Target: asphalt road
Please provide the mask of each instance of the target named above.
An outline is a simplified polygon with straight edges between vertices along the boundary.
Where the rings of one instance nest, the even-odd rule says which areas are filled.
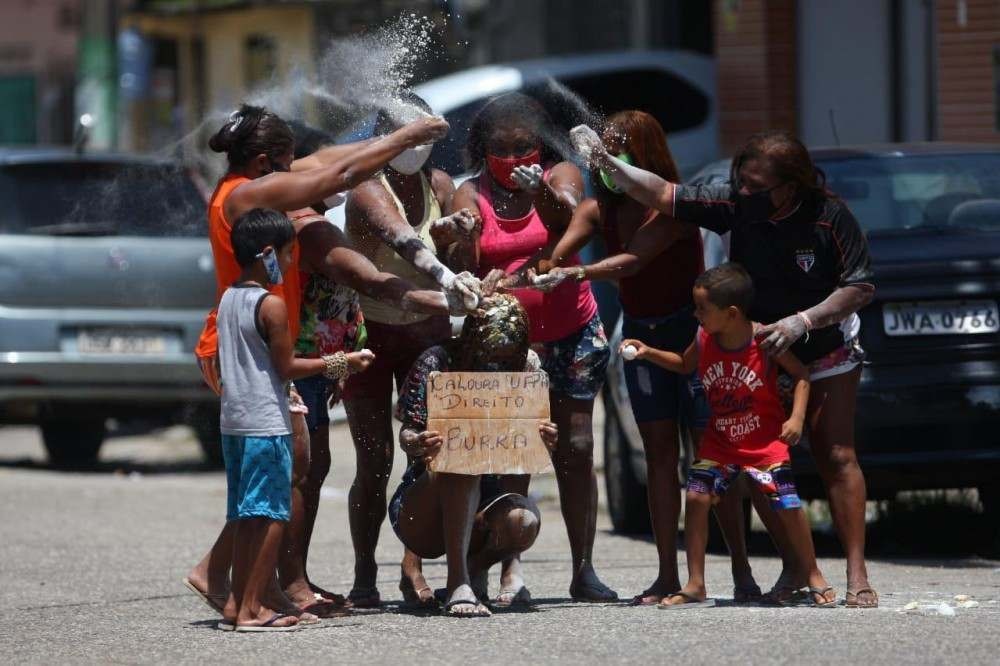
[[[735,607],[725,602],[732,597],[726,557],[709,556],[709,592],[720,599],[720,608],[668,612],[619,604],[583,605],[568,601],[568,548],[551,480],[542,479],[533,487],[542,500],[543,528],[538,542],[524,557],[529,585],[538,603],[534,612],[500,613],[489,619],[465,620],[407,614],[398,609],[396,587],[401,547],[387,525],[379,548],[380,586],[387,605],[379,612],[360,613],[291,634],[239,635],[216,630],[213,614],[181,586],[180,579],[215,537],[224,514],[225,484],[223,474],[200,469],[197,446],[183,427],[106,444],[101,472],[67,473],[48,470],[34,429],[1,428],[0,437],[0,659],[3,663],[268,661],[303,664],[338,661],[368,664],[419,660],[423,663],[665,662],[679,660],[704,663],[998,663],[1000,617],[1000,561],[977,559],[874,559],[869,568],[882,595],[880,610]],[[335,465],[324,492],[310,569],[318,583],[344,592],[351,582],[351,552],[346,523],[346,491],[353,473],[353,458],[343,425],[334,428]],[[652,542],[611,535],[606,516],[601,515],[595,558],[599,572],[623,597],[637,593],[653,578],[655,557]],[[752,559],[762,587],[777,575],[778,560],[763,554]],[[843,594],[843,562],[824,557],[820,565]],[[432,586],[444,584],[444,561],[425,565]],[[954,609],[954,595],[970,595],[980,606]],[[955,614],[946,616],[930,607],[944,602]],[[916,600],[922,609],[906,612],[902,607]],[[917,538],[911,556],[922,556]]]

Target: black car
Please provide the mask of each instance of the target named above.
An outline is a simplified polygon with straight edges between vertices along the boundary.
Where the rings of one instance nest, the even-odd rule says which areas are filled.
[[[811,150],[814,161],[826,174],[830,188],[847,202],[868,237],[877,286],[873,302],[861,311],[861,340],[867,354],[859,391],[856,426],[859,455],[871,499],[889,499],[902,490],[976,487],[991,516],[996,511],[1000,492],[1000,246],[1000,146],[929,143],[827,148]],[[606,479],[609,507],[615,528],[621,531],[643,531],[648,525],[645,488],[646,472],[642,443],[633,420],[619,360],[616,354],[609,368],[604,398],[607,415],[605,430]],[[801,493],[807,497],[824,497],[824,490],[809,455],[799,447],[792,451]],[[728,180],[730,162],[724,159],[706,166],[692,182]],[[692,453],[688,444],[681,460],[689,460]],[[710,246],[718,246],[718,238],[709,233]],[[613,343],[620,340],[620,324]]]

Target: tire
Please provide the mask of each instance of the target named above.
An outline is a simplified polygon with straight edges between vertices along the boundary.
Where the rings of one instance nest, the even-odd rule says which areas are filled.
[[[637,480],[632,464],[629,448],[611,402],[607,401],[604,436],[605,476],[608,508],[615,532],[627,534],[650,534],[651,528],[646,486]]]
[[[189,414],[188,423],[195,433],[201,447],[206,464],[214,468],[220,468],[224,466],[221,442],[221,435],[219,422],[220,414],[218,403],[191,406]]]
[[[92,418],[70,417],[72,418],[46,419],[39,424],[44,445],[47,451],[50,464],[56,467],[69,468],[80,468],[91,467],[96,464],[100,448],[106,436],[105,418]]]

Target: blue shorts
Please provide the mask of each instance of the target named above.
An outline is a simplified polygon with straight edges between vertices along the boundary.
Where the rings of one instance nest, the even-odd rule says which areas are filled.
[[[637,423],[665,420],[680,420],[689,427],[705,429],[709,416],[708,404],[697,373],[687,376],[671,372],[647,361],[635,360],[622,364],[632,410]],[[636,339],[651,347],[681,353],[694,341],[698,325],[689,307],[670,316],[658,318],[636,319],[624,316],[622,330],[623,338]]]
[[[292,463],[290,435],[261,436],[246,436],[222,435],[222,446],[227,478],[227,521],[255,518],[266,518],[283,521],[289,521],[291,502],[291,475]]]
[[[606,368],[610,359],[610,350],[599,314],[595,314],[588,323],[575,332],[556,341],[532,344],[532,348],[539,356],[543,370],[548,374],[550,391],[580,400],[593,400],[600,391],[605,379]]]
[[[305,415],[307,426],[310,432],[329,425],[328,400],[332,386],[332,381],[320,374],[309,377],[295,380],[295,387],[308,411]]]

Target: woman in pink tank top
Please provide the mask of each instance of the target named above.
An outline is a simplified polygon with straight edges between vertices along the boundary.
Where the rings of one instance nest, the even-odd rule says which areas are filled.
[[[473,169],[480,173],[458,188],[451,209],[470,208],[482,216],[482,229],[466,241],[456,237],[450,252],[456,270],[468,269],[484,279],[483,293],[496,289],[508,290],[525,306],[530,322],[530,341],[550,379],[552,418],[559,428],[559,442],[553,455],[574,566],[570,594],[575,600],[604,602],[617,599],[617,594],[598,579],[591,562],[597,506],[597,488],[593,465],[592,403],[602,387],[609,354],[607,341],[588,282],[567,281],[546,294],[533,287],[531,274],[543,258],[548,257],[563,233],[584,190],[580,171],[571,162],[556,162],[543,137],[551,136],[555,129],[543,108],[532,98],[511,92],[488,101],[470,126],[467,152]],[[503,572],[500,603],[523,597],[519,563],[514,562]],[[511,492],[526,493],[530,477],[514,477],[506,481]],[[575,257],[564,265],[578,264]]]

